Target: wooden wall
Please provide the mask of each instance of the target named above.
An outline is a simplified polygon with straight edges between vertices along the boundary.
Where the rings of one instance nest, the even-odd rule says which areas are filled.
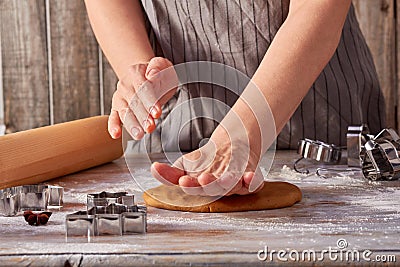
[[[382,89],[386,100],[386,109],[388,126],[400,130],[397,119],[398,113],[397,107],[399,102],[398,96],[400,91],[400,87],[398,81],[398,60],[400,53],[399,39],[397,35],[400,31],[400,25],[396,20],[396,15],[400,10],[400,0],[353,0],[356,10],[358,19],[362,30],[373,55]]]
[[[8,133],[95,115],[109,113],[111,98],[117,79],[98,46],[89,25],[83,0],[0,0],[0,95],[3,99],[0,103],[0,125],[4,111],[4,120]],[[400,31],[400,24],[396,22],[396,14],[400,11],[394,0],[353,0],[361,26],[372,51],[387,104],[388,125],[399,129],[397,108],[400,90],[398,80],[399,39],[396,33]]]
[[[0,22],[3,96],[4,100],[4,120],[8,133],[90,116],[107,113],[110,108],[111,97],[117,80],[114,74],[99,48],[89,25],[83,0],[56,1],[52,0],[0,0]]]

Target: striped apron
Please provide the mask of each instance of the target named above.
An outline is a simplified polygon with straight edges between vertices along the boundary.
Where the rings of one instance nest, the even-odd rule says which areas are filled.
[[[175,64],[193,61],[208,61],[226,64],[252,77],[277,32],[287,17],[290,0],[205,0],[142,0],[142,4],[150,30],[150,40],[157,55],[165,57]],[[299,140],[303,138],[316,139],[341,146],[346,144],[347,126],[367,123],[372,133],[376,133],[385,126],[385,110],[384,101],[371,54],[359,27],[353,6],[351,6],[343,30],[338,48],[329,62],[310,89],[300,105],[279,135],[276,143],[278,149],[296,149]],[[187,84],[179,87],[175,95],[163,108],[163,114],[154,133],[145,136],[144,140],[135,144],[134,149],[139,152],[148,152],[177,151],[177,146],[166,143],[168,136],[177,139],[180,151],[191,151],[198,148],[202,140],[209,137],[217,125],[216,121],[198,114],[198,109],[191,106],[187,100],[204,97],[217,99],[232,107],[238,96],[225,88],[209,84]],[[182,108],[168,117],[169,113],[178,105]],[[187,121],[189,115],[189,123],[180,124]]]

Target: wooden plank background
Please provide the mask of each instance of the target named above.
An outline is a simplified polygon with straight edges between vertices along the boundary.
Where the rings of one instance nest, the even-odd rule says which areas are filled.
[[[8,133],[71,120],[107,113],[110,108],[111,97],[116,85],[117,79],[108,62],[104,60],[93,34],[88,21],[83,0],[54,1],[48,0],[0,0],[0,22],[2,69],[2,90],[4,94],[4,120]],[[105,85],[100,88],[100,83]]]
[[[397,10],[395,10],[397,0],[353,0],[356,9],[357,15],[361,28],[369,46],[373,56],[380,82],[386,101],[386,105],[387,123],[389,127],[399,128],[397,121],[397,109],[398,103],[397,96],[400,88],[397,82],[397,65],[396,52],[398,56],[400,51],[396,51],[396,39],[397,35],[396,28],[396,14]]]
[[[46,35],[46,20],[45,1],[13,1],[3,0],[0,2],[1,34],[2,68],[5,122],[9,132],[27,129],[49,124],[49,98]]]
[[[83,0],[58,1],[50,0],[0,0],[0,53],[2,68],[0,88],[4,99],[4,120],[8,133],[95,115],[109,113],[112,95],[117,81],[116,77],[99,48],[89,25]],[[397,120],[400,89],[398,79],[399,73],[400,45],[398,35],[400,26],[395,17],[400,9],[395,0],[353,0],[361,27],[374,57],[378,73],[387,104],[388,125],[399,130],[399,124]]]

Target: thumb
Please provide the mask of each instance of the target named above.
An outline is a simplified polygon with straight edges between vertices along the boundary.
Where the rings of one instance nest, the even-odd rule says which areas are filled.
[[[158,74],[161,71],[168,68],[173,66],[173,65],[168,59],[161,57],[155,57],[151,59],[147,66],[146,73],[145,75],[148,80],[152,78]]]
[[[154,162],[151,167],[151,172],[154,178],[155,178],[162,183],[166,185],[178,185],[180,177],[184,176],[185,175],[184,171],[178,168],[168,165],[169,164]]]

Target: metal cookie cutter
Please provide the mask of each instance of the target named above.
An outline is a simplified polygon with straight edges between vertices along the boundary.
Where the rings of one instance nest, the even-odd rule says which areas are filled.
[[[7,216],[13,216],[18,214],[19,212],[27,210],[38,211],[44,211],[48,209],[55,208],[61,208],[63,204],[63,197],[64,191],[63,187],[47,185],[43,184],[38,184],[36,185],[27,185],[8,188],[0,190],[0,215]]]
[[[309,174],[309,170],[301,171],[297,168],[297,164],[304,159],[310,159],[326,163],[335,163],[340,161],[341,157],[341,148],[334,145],[330,145],[320,141],[316,141],[308,139],[304,139],[299,141],[298,152],[301,156],[298,160],[295,161],[294,166],[295,171],[304,174]],[[318,169],[317,172],[318,175]]]
[[[400,160],[399,156],[400,146],[400,139],[397,133],[392,129],[383,129],[377,136],[365,143],[365,149],[361,152],[362,164],[362,169],[364,177],[371,180],[394,180],[400,178]]]
[[[347,139],[347,162],[349,167],[357,167],[361,168],[362,166],[361,154],[367,141],[371,140],[374,136],[369,134],[369,130],[368,126],[364,124],[360,126],[348,126]]]
[[[329,145],[325,143],[320,141],[316,141],[308,139],[304,139],[299,141],[298,154],[300,154],[303,158],[316,160],[317,161],[328,163],[334,163],[339,161],[341,157],[341,149],[333,144]]]
[[[384,129],[376,136],[369,134],[369,128],[365,125],[359,126],[349,126],[347,134],[347,158],[348,168],[317,168],[316,175],[325,177],[319,173],[322,171],[333,172],[362,171],[364,177],[370,180],[394,180],[400,178],[400,138],[394,129]],[[312,159],[318,161],[328,163],[333,163],[339,161],[340,157],[340,148],[333,145],[328,145],[322,142],[305,139],[299,142],[298,153],[303,157],[295,161],[294,168],[297,172],[309,174],[308,170],[304,171],[300,171],[296,168],[296,164],[304,158]]]
[[[87,197],[87,208],[89,209],[93,207],[104,206],[108,206],[108,205],[113,203],[122,204],[128,206],[133,206],[134,204],[134,196],[133,194],[129,194],[126,192],[111,193],[103,191],[103,192],[96,194],[88,194]]]
[[[90,239],[91,236],[112,235],[121,235],[142,233],[146,233],[147,229],[147,208],[144,206],[134,204],[134,195],[128,194],[124,192],[114,193],[103,192],[98,194],[90,194],[87,196],[88,202],[87,211],[80,211],[66,216],[66,233],[67,237],[80,236],[86,236]]]

